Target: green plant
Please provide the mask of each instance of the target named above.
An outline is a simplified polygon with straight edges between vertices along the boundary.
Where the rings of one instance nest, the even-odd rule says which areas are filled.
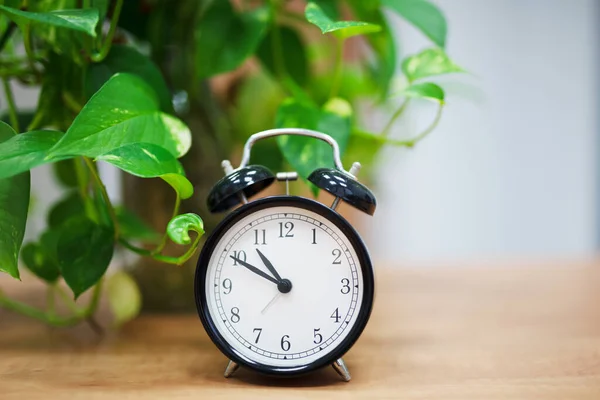
[[[86,320],[93,324],[102,282],[116,246],[171,264],[181,264],[195,254],[204,230],[202,219],[191,213],[179,214],[180,203],[195,192],[179,160],[189,150],[193,136],[185,122],[207,114],[193,140],[202,142],[213,131],[212,144],[227,153],[239,146],[250,134],[266,128],[294,126],[325,131],[334,137],[347,158],[369,160],[386,144],[411,147],[431,132],[439,121],[444,104],[444,90],[428,78],[462,70],[445,55],[446,22],[441,12],[427,0],[388,0],[252,1],[142,0],[136,1],[112,0],[6,0],[0,4],[0,72],[8,105],[7,123],[0,123],[0,270],[19,278],[18,255],[31,273],[48,283],[48,310],[40,310],[8,298],[0,292],[0,307],[23,313],[52,325],[67,326]],[[112,204],[95,163],[106,162],[135,177],[163,179],[176,193],[173,214],[163,236],[152,231],[131,211]],[[37,241],[22,246],[30,195],[29,169],[51,162],[66,196],[51,209],[46,230]],[[305,179],[314,168],[333,162],[324,144],[298,137],[281,137],[274,143],[257,146],[257,162],[277,169],[288,163]],[[401,65],[404,78],[399,87],[393,81],[398,66],[394,39],[383,10],[399,14],[431,39],[432,47],[405,58]],[[392,126],[413,98],[437,102],[438,112],[430,126],[407,141],[390,138]],[[119,323],[133,317],[138,312],[139,298],[134,282],[122,271],[108,278],[108,294]],[[406,98],[379,135],[360,128],[354,109],[363,98],[382,105],[392,96]],[[41,89],[36,110],[24,112],[16,107],[10,83],[15,80]],[[62,278],[76,298],[88,290],[93,293],[86,307],[78,306],[57,283]],[[167,240],[189,247],[177,258],[163,253]],[[212,77],[235,70],[224,90],[219,90]],[[53,306],[56,294],[72,312],[69,316],[58,315]],[[360,50],[352,58],[346,54],[349,48]],[[140,246],[139,242],[154,243],[154,247]]]

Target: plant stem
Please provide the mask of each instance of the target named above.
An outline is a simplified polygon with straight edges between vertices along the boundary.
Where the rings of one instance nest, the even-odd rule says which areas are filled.
[[[43,113],[38,112],[36,112],[34,117],[26,129],[28,130],[26,131],[31,131],[37,129],[44,118]]]
[[[164,248],[165,247],[168,240],[168,234],[169,233],[165,232],[159,244],[155,249],[150,252],[150,256],[151,255],[159,254]],[[181,202],[181,197],[180,199],[179,193],[176,193],[176,198],[171,220],[176,217],[179,213],[180,206]]]
[[[277,16],[279,11],[279,7],[271,0],[273,13],[272,20],[272,28],[271,43],[274,62],[275,71],[278,78],[281,79],[285,77],[286,71],[282,50],[282,46],[281,33],[279,28],[277,24]]]
[[[9,112],[11,124],[14,130],[19,134],[20,130],[18,119],[17,111],[11,86],[7,78],[2,77],[3,88],[4,88],[6,99],[8,103],[9,107]]]
[[[47,314],[51,316],[55,315],[55,286],[53,285],[48,285],[47,288],[47,294],[46,298],[47,308]]]
[[[71,297],[69,297],[65,291],[60,286],[56,285],[55,287],[57,292],[59,296],[63,301],[64,303],[71,312],[76,315],[80,315],[82,312],[77,306]]]
[[[99,53],[93,54],[91,58],[95,62],[99,62],[103,60],[109,53],[117,26],[123,4],[124,0],[117,0],[115,7],[114,6],[112,17],[111,15],[110,27],[102,47]]]
[[[134,252],[143,256],[150,256],[156,260],[164,262],[170,264],[180,265],[184,263],[193,256],[197,249],[202,235],[198,235],[194,241],[190,246],[188,250],[182,255],[178,257],[165,256],[160,254],[153,254],[153,252],[136,246],[130,243],[124,239],[119,239],[119,243],[129,250]]]
[[[8,42],[13,33],[16,29],[17,25],[13,22],[11,21],[0,39],[0,53],[4,48],[4,47]]]
[[[412,147],[420,141],[422,140],[437,127],[438,124],[441,119],[443,109],[443,105],[440,103],[435,117],[431,124],[424,130],[413,138],[406,140],[398,140],[386,138],[384,135],[379,135],[359,130],[353,130],[353,135],[360,136],[374,140],[384,144],[388,144],[398,146]]]
[[[95,286],[93,290],[92,297],[86,308],[82,312],[75,307],[74,311],[74,315],[67,317],[61,317],[56,315],[53,309],[46,312],[18,301],[7,298],[0,290],[0,306],[11,311],[18,313],[56,327],[66,327],[75,325],[85,319],[89,321],[93,316],[98,307],[102,284],[102,278]],[[65,293],[58,290],[61,297]],[[73,303],[65,302],[68,305]],[[96,331],[98,329],[91,327]]]
[[[2,307],[12,311],[40,321],[53,326],[62,327],[75,325],[77,323],[81,320],[81,316],[73,316],[64,318],[48,314],[41,310],[18,301],[10,299],[6,297],[0,297],[0,307]]]
[[[382,136],[386,137],[387,136],[388,136],[396,120],[402,115],[406,108],[409,102],[409,99],[406,99],[392,116],[390,120],[385,127],[382,132]]]
[[[331,89],[329,97],[330,99],[336,97],[338,93],[340,88],[343,70],[344,39],[338,39],[336,41],[336,57],[333,76]]]
[[[88,167],[91,175],[96,183],[105,202],[107,206],[110,217],[114,227],[114,235],[116,241],[119,237],[119,225],[115,210],[113,206],[107,193],[106,188],[99,176],[93,163],[89,158],[83,157],[84,161]]]
[[[83,317],[88,318],[94,314],[98,307],[101,293],[103,284],[103,278],[100,279],[96,284],[93,289],[92,296],[90,301],[87,306],[83,311]]]
[[[31,69],[34,74],[39,78],[41,75],[37,69],[35,65],[35,55],[32,48],[31,41],[31,24],[27,23],[22,30],[24,47],[29,63]]]

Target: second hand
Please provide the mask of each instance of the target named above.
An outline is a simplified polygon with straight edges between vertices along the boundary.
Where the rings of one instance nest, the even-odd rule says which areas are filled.
[[[281,296],[281,292],[278,292],[270,301],[263,309],[261,312],[261,314],[265,314],[265,312],[269,309],[272,304],[274,304],[277,299]]]

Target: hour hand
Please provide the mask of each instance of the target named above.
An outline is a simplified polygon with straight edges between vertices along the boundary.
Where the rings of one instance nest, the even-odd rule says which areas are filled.
[[[281,277],[276,270],[273,265],[259,249],[256,249],[257,252],[261,259],[264,264],[273,275],[274,275],[278,282],[282,281]]]
[[[230,256],[233,260],[246,268],[252,272],[276,284],[280,283],[279,282],[278,280],[274,278],[257,268],[240,259],[233,256]]]

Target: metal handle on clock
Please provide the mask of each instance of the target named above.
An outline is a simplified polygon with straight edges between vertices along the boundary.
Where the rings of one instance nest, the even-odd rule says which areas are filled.
[[[277,129],[272,129],[253,134],[247,141],[244,147],[242,159],[238,168],[239,169],[246,167],[249,163],[252,146],[258,141],[263,139],[285,135],[293,135],[310,137],[321,140],[329,144],[332,148],[334,163],[337,169],[345,173],[354,176],[351,172],[345,170],[341,161],[339,146],[337,142],[330,136],[324,133],[308,129],[294,128],[281,128]]]

